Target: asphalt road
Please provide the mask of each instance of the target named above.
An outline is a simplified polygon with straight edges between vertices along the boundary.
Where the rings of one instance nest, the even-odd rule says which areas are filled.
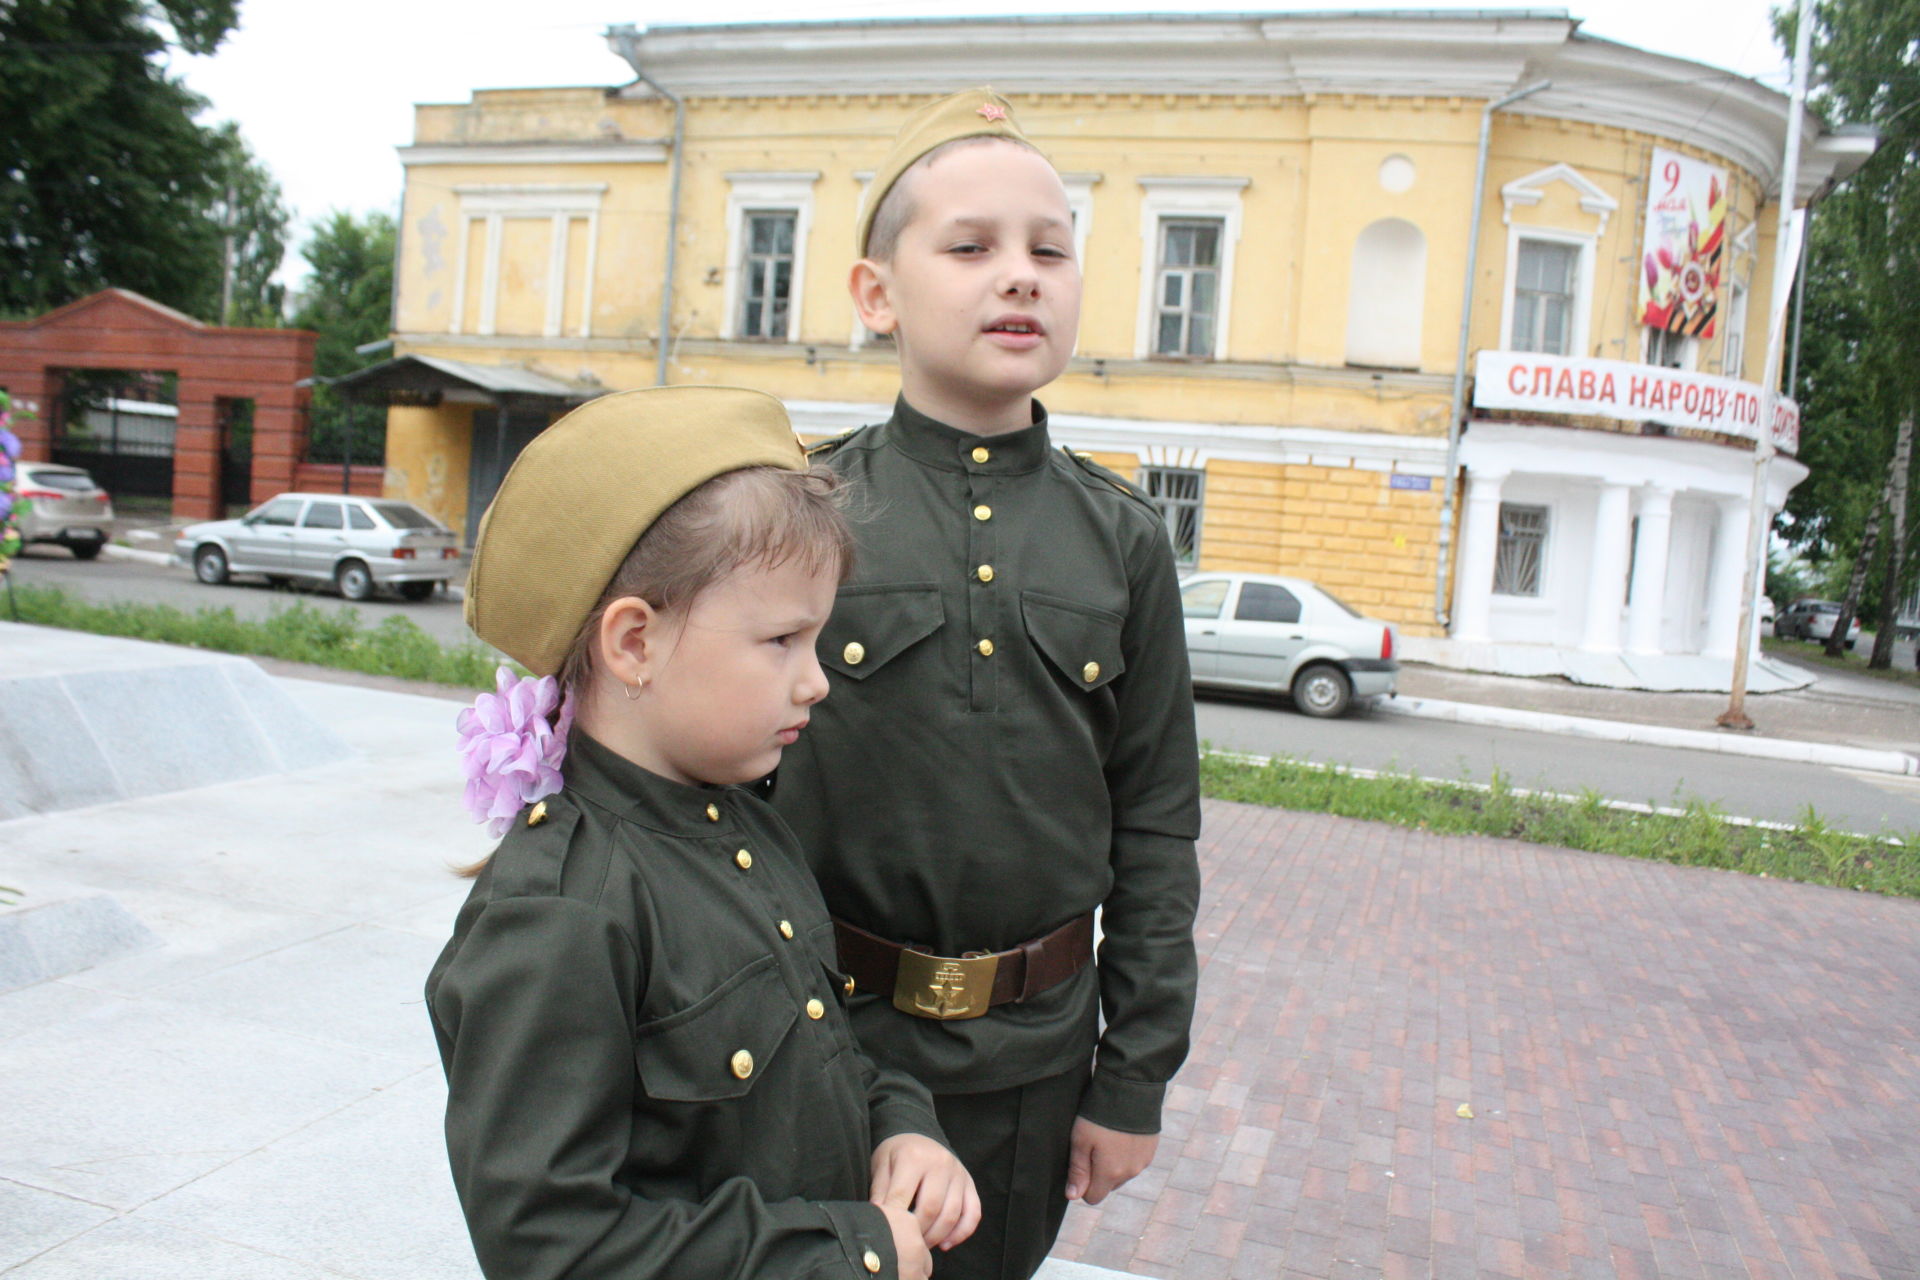
[[[1829,823],[1856,831],[1920,833],[1920,779],[1682,750],[1593,741],[1550,734],[1491,728],[1362,711],[1336,721],[1316,720],[1293,711],[1284,700],[1244,700],[1206,694],[1197,701],[1201,738],[1219,748],[1485,783],[1497,771],[1515,786],[1578,794],[1588,787],[1616,800],[1678,806],[1695,797],[1713,802],[1729,814],[1791,822],[1811,803]],[[420,604],[384,599],[351,606],[329,590],[295,591],[240,581],[219,588],[200,585],[186,568],[107,558],[79,563],[61,548],[33,547],[14,564],[20,583],[54,585],[89,599],[162,603],[189,610],[225,606],[241,616],[262,617],[302,600],[323,609],[356,608],[370,623],[395,613],[409,618],[444,644],[470,641],[460,602],[441,593]]]
[[[1515,787],[1578,794],[1589,788],[1612,799],[1679,808],[1694,797],[1714,803],[1727,813],[1782,822],[1797,820],[1809,803],[1832,825],[1859,832],[1920,834],[1920,778],[1875,774],[1741,756],[1609,742],[1361,711],[1335,721],[1316,720],[1292,711],[1283,700],[1253,701],[1202,693],[1197,702],[1200,736],[1216,748],[1453,780],[1489,781],[1496,771]]]

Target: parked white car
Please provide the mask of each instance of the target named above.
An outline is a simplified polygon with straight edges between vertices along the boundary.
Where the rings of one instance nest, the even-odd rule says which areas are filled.
[[[1188,647],[1195,686],[1287,693],[1298,710],[1322,718],[1342,715],[1355,699],[1393,695],[1397,686],[1396,631],[1390,623],[1362,615],[1316,584],[1304,579],[1269,575],[1203,572],[1186,577],[1181,588]]]
[[[78,560],[94,560],[107,543],[115,514],[109,496],[84,469],[43,462],[19,462],[14,483],[17,523],[24,543],[58,543],[67,547]]]
[[[413,504],[399,500],[363,498],[335,493],[289,493],[275,497],[241,518],[190,525],[177,534],[173,554],[205,584],[220,585],[234,573],[259,574],[271,582],[297,580],[334,583],[343,597],[355,601],[368,600],[380,586],[394,588],[405,600],[425,600],[437,585],[462,571],[458,536]]]
[[[1774,634],[1779,637],[1825,642],[1831,636],[1842,607],[1839,602],[1813,599],[1803,599],[1795,602],[1779,615],[1773,627]],[[1861,624],[1857,616],[1851,620],[1844,643],[1846,649],[1851,650],[1856,646]]]

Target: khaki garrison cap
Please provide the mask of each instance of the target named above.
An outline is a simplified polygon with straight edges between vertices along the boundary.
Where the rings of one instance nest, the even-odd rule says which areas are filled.
[[[855,245],[856,253],[865,256],[877,207],[906,171],[925,154],[946,143],[967,137],[1004,137],[1033,146],[1012,117],[1011,103],[985,86],[946,97],[920,108],[905,122],[867,189],[860,208]]]
[[[806,460],[781,402],[761,392],[719,387],[664,387],[609,394],[576,408],[535,437],[517,457],[480,522],[466,590],[465,619],[474,632],[539,676],[557,674],[579,629],[637,540],[667,508],[707,481],[729,471],[758,466],[805,469]]]

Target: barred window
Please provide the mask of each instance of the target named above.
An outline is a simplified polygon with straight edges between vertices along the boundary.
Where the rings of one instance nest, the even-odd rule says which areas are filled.
[[[1139,482],[1160,511],[1173,547],[1176,563],[1183,567],[1193,567],[1197,562],[1205,474],[1203,470],[1160,467],[1146,467],[1141,470]]]
[[[784,340],[788,337],[788,320],[793,280],[796,214],[793,210],[747,210],[746,221],[739,335],[744,338]]]
[[[1493,592],[1497,594],[1536,597],[1541,594],[1544,543],[1549,529],[1549,509],[1542,506],[1524,506],[1501,503],[1499,515],[1499,538],[1494,567]]]
[[[1154,354],[1211,358],[1215,353],[1215,338],[1218,318],[1223,221],[1219,219],[1166,219],[1162,220]]]

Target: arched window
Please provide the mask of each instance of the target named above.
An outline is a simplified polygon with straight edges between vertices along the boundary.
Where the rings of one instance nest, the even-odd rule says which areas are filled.
[[[1427,251],[1425,236],[1417,226],[1399,218],[1385,218],[1372,223],[1361,231],[1354,246],[1350,279],[1346,362],[1351,365],[1397,368],[1419,368]]]

